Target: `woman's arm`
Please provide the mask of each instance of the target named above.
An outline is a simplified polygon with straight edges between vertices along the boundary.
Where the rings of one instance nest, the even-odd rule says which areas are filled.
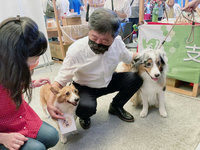
[[[50,78],[40,78],[42,79],[34,80],[32,82],[32,88],[39,87],[43,85],[48,83],[51,84],[50,80],[48,79]]]

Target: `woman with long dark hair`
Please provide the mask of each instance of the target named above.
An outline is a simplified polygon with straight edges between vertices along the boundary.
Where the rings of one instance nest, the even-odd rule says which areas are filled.
[[[38,116],[27,103],[23,98],[23,94],[26,93],[29,102],[31,101],[32,93],[32,88],[34,85],[38,87],[48,82],[48,79],[43,79],[36,81],[32,83],[31,78],[32,70],[38,63],[40,55],[44,54],[47,48],[47,41],[43,33],[38,30],[38,26],[34,21],[27,17],[19,17],[15,18],[9,18],[3,21],[0,25],[0,150],[8,150],[6,149],[14,150],[44,150],[55,145],[58,141],[59,138],[56,129],[41,120]]]

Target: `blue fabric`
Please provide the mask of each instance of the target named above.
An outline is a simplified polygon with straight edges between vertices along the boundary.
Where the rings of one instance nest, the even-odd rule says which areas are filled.
[[[36,138],[37,139],[28,138],[28,141],[19,149],[22,150],[45,150],[56,145],[59,139],[59,135],[56,129],[45,122],[44,121],[40,129]],[[9,150],[6,148],[1,144],[0,145],[0,150]]]
[[[80,14],[80,8],[82,5],[80,0],[69,0],[69,7],[70,11],[72,9],[74,9],[74,12],[78,12],[76,13]]]
[[[175,0],[175,3],[178,3],[181,7],[181,2],[182,0]],[[185,6],[185,0],[183,0],[183,7]],[[193,0],[189,0],[189,2],[191,1]]]

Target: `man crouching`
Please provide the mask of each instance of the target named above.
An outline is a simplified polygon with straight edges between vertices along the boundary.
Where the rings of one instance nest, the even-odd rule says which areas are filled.
[[[61,68],[58,74],[55,79],[53,86],[61,88],[69,82],[73,81],[74,86],[79,90],[80,101],[76,110],[76,114],[79,118],[79,123],[83,129],[87,129],[90,127],[91,123],[90,117],[96,113],[97,102],[97,98],[104,95],[114,92],[119,91],[117,95],[113,99],[111,103],[108,111],[110,114],[118,116],[121,120],[129,122],[134,122],[134,117],[123,108],[126,103],[132,96],[141,86],[143,81],[136,73],[130,72],[126,72],[116,73],[115,70],[119,62],[123,61],[125,63],[131,63],[136,54],[129,52],[121,38],[118,34],[120,29],[120,21],[118,18],[116,13],[110,10],[102,8],[98,8],[100,9],[95,10],[90,17],[89,24],[89,32],[88,36],[78,40],[73,43],[69,48],[67,52]],[[48,103],[48,110],[51,116],[56,119],[63,119],[62,114],[58,109],[54,107],[52,103]],[[56,97],[52,94],[50,99],[52,100]]]

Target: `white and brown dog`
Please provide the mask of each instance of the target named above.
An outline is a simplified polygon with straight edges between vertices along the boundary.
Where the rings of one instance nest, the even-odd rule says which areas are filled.
[[[62,113],[65,113],[73,115],[76,120],[76,116],[75,112],[79,101],[78,91],[74,86],[73,84],[70,84],[66,86],[61,89],[56,89],[51,86],[52,85],[47,84],[43,86],[42,86],[40,90],[40,100],[44,111],[46,112],[47,101],[49,100],[49,96],[51,92],[56,96],[56,98],[53,103],[54,103],[54,106],[58,108]],[[67,135],[64,134],[63,136],[61,133],[61,141],[62,143],[66,143],[67,141]]]
[[[167,63],[167,59],[168,61],[166,54],[163,50],[158,50],[146,49],[139,53],[138,54],[134,60],[132,66],[125,64],[121,64],[120,71],[123,67],[125,71],[129,70],[130,71],[129,67],[130,68],[139,73],[143,80],[143,84],[136,94],[131,98],[133,105],[137,106],[139,105],[143,105],[142,110],[140,114],[140,117],[146,117],[148,113],[148,110],[149,106],[155,106],[159,108],[160,115],[163,117],[167,117],[167,114],[165,104],[165,95],[166,81]]]

